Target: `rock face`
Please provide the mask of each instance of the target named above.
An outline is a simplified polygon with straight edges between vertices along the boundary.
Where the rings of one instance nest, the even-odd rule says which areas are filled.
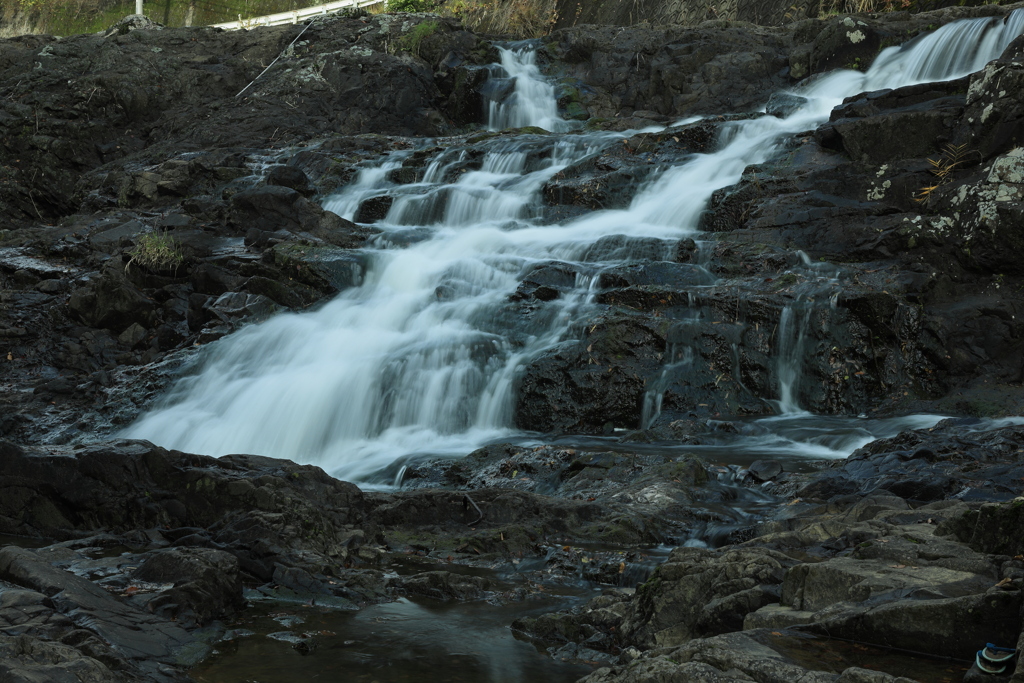
[[[489,46],[449,20],[386,15],[340,17],[314,24],[281,61],[238,99],[233,96],[254,77],[247,54],[267,62],[302,30],[285,27],[242,35],[199,29],[149,29],[59,40],[30,36],[3,44],[8,78],[16,93],[6,105],[29,134],[5,139],[10,229],[0,235],[0,270],[7,290],[1,326],[17,382],[30,383],[34,393],[4,390],[0,435],[68,444],[131,420],[194,348],[284,309],[301,310],[363,280],[368,247],[394,199],[385,195],[366,197],[348,221],[320,208],[318,197],[353,179],[358,166],[399,151],[405,157],[388,178],[401,185],[422,181],[428,162],[445,147],[462,153],[448,175],[474,169],[502,136],[465,136],[414,152],[415,140],[379,134],[441,134],[482,120]],[[599,276],[595,296],[600,313],[580,322],[562,344],[529,361],[518,384],[515,423],[531,431],[592,433],[646,428],[644,406],[657,397],[667,417],[766,414],[779,398],[779,358],[786,348],[806,356],[794,394],[801,407],[828,413],[929,409],[960,414],[1010,413],[1021,403],[1013,384],[1020,373],[1015,252],[1016,157],[1012,86],[1015,48],[973,79],[857,96],[836,109],[828,126],[786,142],[784,155],[748,170],[738,185],[718,191],[702,223],[715,239],[696,242],[608,237],[594,243],[587,260],[627,255],[633,261]],[[539,52],[557,82],[561,113],[589,117],[590,128],[620,129],[763,105],[774,91],[834,65],[866,67],[881,47],[961,17],[1006,13],[991,7],[947,9],[934,13],[804,21],[780,29],[723,23],[649,30],[573,27],[557,30]],[[631,137],[555,174],[542,189],[546,217],[567,218],[602,208],[624,208],[657,169],[714,149],[733,121],[754,115],[734,113]],[[550,263],[530,269],[508,304],[509,315],[528,316],[594,273],[586,264]],[[343,95],[358,86],[377,92],[401,89],[418,126],[369,113],[373,101]],[[153,68],[114,69],[140,50],[160,61],[173,88],[157,82]],[[933,184],[927,161],[948,153],[952,171],[921,203],[913,195]],[[817,260],[843,264],[831,271],[842,284],[823,292]],[[857,30],[874,38],[856,42],[857,53],[839,50],[834,39]],[[529,154],[540,161],[556,141],[536,130]],[[21,66],[42,52],[49,66],[22,83]],[[145,258],[158,244],[171,244],[172,259],[163,265]],[[389,84],[370,87],[360,79],[380,77]],[[671,369],[693,354],[687,373]],[[82,99],[74,89],[97,83]],[[132,92],[120,105],[113,92]]]
[[[790,639],[799,634],[848,639],[859,643],[969,660],[984,642],[1016,643],[1020,633],[1024,560],[1008,555],[1018,544],[1020,498],[1010,503],[968,504],[952,491],[928,503],[907,504],[914,494],[909,490],[901,497],[876,489],[874,494],[854,496],[839,492],[818,503],[795,497],[755,530],[750,540],[716,549],[677,548],[632,597],[597,598],[577,610],[518,620],[513,627],[542,642],[575,642],[619,654],[620,666],[595,672],[586,681],[720,680],[743,672],[760,680],[861,680],[891,680],[891,675],[848,667],[838,652],[816,660],[805,647],[793,649]],[[1020,467],[1020,429],[1006,428],[962,437],[972,441],[973,455],[957,458],[961,466],[982,461],[1005,470]],[[902,439],[947,437],[941,428],[906,433]],[[799,495],[830,477],[826,471],[811,475]],[[892,453],[897,444],[879,442],[874,448]],[[951,461],[937,454],[931,466]]]
[[[764,459],[743,470],[640,447],[651,442],[707,446],[735,427],[718,419],[771,414],[782,397],[783,367],[796,368],[787,389],[801,407],[821,413],[889,415],[915,410],[978,417],[1022,412],[1020,224],[1024,183],[1020,42],[981,72],[959,80],[856,95],[836,108],[827,124],[780,142],[779,153],[715,194],[701,218],[701,240],[601,237],[574,261],[546,260],[524,266],[498,315],[533,317],[589,280],[593,303],[558,344],[523,362],[514,399],[516,427],[537,432],[618,436],[606,449],[492,444],[458,461],[409,459],[388,472],[405,490],[366,494],[314,467],[244,454],[213,458],[101,437],[134,418],[191,356],[191,350],[277,312],[304,309],[362,281],[393,197],[363,196],[348,220],[320,207],[322,197],[388,158],[388,182],[414,193],[438,154],[451,152],[446,181],[482,167],[485,154],[514,138],[535,168],[553,155],[559,140],[545,131],[480,132],[493,47],[453,21],[434,16],[355,15],[315,22],[290,49],[302,25],[241,33],[143,27],[67,39],[33,36],[0,43],[1,116],[9,133],[0,144],[0,365],[0,533],[46,539],[45,548],[0,548],[0,675],[16,680],[183,680],[182,667],[206,655],[220,625],[245,608],[244,596],[347,610],[404,594],[439,600],[521,601],[537,586],[588,580],[608,591],[579,609],[516,620],[515,629],[569,658],[606,663],[589,681],[731,680],[890,683],[894,675],[794,656],[795,644],[830,635],[879,646],[966,658],[983,642],[1015,643],[1021,617],[1023,429],[986,430],[970,417],[870,443],[844,461],[815,464],[807,474]],[[771,93],[837,66],[865,68],[883,47],[960,17],[1006,15],[995,6],[917,15],[842,17],[766,29],[730,22],[623,29],[564,26],[539,48],[544,68],[556,79],[559,111],[590,130],[624,131],[661,123],[664,131],[626,135],[545,180],[537,213],[555,221],[628,205],[660,168],[715,149],[737,120],[786,115],[800,100]],[[686,543],[654,570],[656,545]],[[411,230],[387,235],[389,249],[421,238]],[[279,64],[253,83],[262,66],[284,53]]]
[[[750,111],[763,106],[775,92],[809,76],[838,68],[866,70],[884,46],[904,43],[919,34],[963,17],[992,16],[992,9],[957,7],[913,15],[903,13],[841,16],[799,21],[799,4],[781,9],[791,16],[783,23],[742,16],[705,17],[716,21],[675,22],[657,19],[645,30],[622,29],[632,21],[606,22],[614,25],[562,25],[545,42],[542,52],[551,59],[553,70],[563,77],[560,103],[576,101],[592,116],[605,118],[666,115],[676,120],[689,116]],[[687,3],[690,11],[703,12],[701,3]],[[600,10],[601,3],[593,3],[583,11]],[[740,15],[744,14],[744,3],[738,3]],[[749,8],[766,6],[758,3],[749,3]]]

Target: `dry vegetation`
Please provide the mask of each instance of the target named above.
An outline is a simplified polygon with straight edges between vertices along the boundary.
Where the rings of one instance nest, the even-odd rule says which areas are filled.
[[[472,30],[487,34],[496,34],[519,39],[538,37],[550,32],[558,19],[557,0],[451,0],[443,7],[446,12],[461,19]]]

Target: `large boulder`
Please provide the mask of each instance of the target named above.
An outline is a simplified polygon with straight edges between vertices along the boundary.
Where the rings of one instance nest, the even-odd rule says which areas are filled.
[[[184,625],[203,625],[214,619],[223,619],[231,616],[244,606],[238,559],[226,551],[209,548],[172,548],[150,555],[133,573],[134,579],[154,583],[173,583],[172,589],[162,592],[147,604],[147,609],[157,614],[165,615]]]
[[[661,647],[679,645],[699,637],[740,630],[745,616],[767,604],[777,601],[783,579],[793,560],[779,552],[754,548],[717,551],[699,548],[677,548],[665,564],[659,567],[651,578],[638,589],[636,609],[621,629],[626,638],[642,647]]]
[[[284,231],[299,235],[305,234],[339,247],[350,248],[361,246],[371,232],[352,223],[308,200],[297,190],[281,185],[268,185],[243,191],[232,196],[229,223],[241,232],[272,233]]]

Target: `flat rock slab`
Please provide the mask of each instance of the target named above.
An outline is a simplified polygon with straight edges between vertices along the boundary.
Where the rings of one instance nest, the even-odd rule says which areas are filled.
[[[815,612],[838,602],[861,602],[896,593],[904,595],[926,592],[922,597],[959,597],[983,592],[994,583],[993,579],[975,574],[939,567],[894,565],[876,560],[860,560],[842,557],[819,563],[799,565],[788,572],[783,585],[783,604],[802,610]]]
[[[154,679],[170,681],[183,680],[176,667],[192,665],[208,654],[210,648],[182,628],[169,621],[140,610],[85,579],[53,567],[37,552],[8,545],[0,550],[0,579],[38,592],[48,597],[54,609],[68,618],[76,628],[87,630],[97,635],[119,655],[131,661],[138,669]]]

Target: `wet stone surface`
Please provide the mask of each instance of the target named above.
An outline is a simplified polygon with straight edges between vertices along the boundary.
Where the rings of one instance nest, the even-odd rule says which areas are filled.
[[[666,172],[719,151],[747,126],[778,126],[810,100],[772,93],[836,66],[867,66],[882,48],[965,16],[1006,16],[1007,7],[808,20],[777,29],[713,22],[694,29],[569,26],[533,48],[553,85],[547,129],[484,130],[486,107],[508,103],[513,78],[494,78],[498,49],[453,20],[427,15],[347,15],[318,22],[247,95],[235,95],[303,30],[295,25],[235,33],[145,26],[103,35],[0,40],[0,108],[7,131],[0,152],[0,679],[81,681],[289,680],[326,672],[366,681],[446,676],[451,680],[717,681],[887,683],[901,677],[951,683],[983,643],[1017,644],[1022,616],[1024,427],[998,418],[1022,413],[1020,222],[1024,183],[1020,106],[1021,41],[979,72],[956,80],[853,94],[807,130],[791,131],[693,210],[694,233],[645,229],[665,217],[630,213]],[[474,370],[514,369],[500,434],[456,447],[404,446],[408,456],[359,471],[361,487],[335,478],[337,469],[255,454],[216,457],[115,437],[142,412],[210,370],[210,357],[262,321],[334,305],[379,276],[380,263],[432,245],[486,213],[504,246],[444,264],[424,300],[440,309],[491,295],[464,351]],[[453,432],[469,429],[478,396],[443,414]],[[306,416],[252,409],[249,431]],[[381,422],[402,423],[398,391],[384,392]],[[568,235],[559,246],[528,244],[541,224]],[[182,420],[172,430],[186,437],[202,429]],[[955,658],[947,669],[920,662],[935,656]],[[766,114],[721,114],[765,105]]]

